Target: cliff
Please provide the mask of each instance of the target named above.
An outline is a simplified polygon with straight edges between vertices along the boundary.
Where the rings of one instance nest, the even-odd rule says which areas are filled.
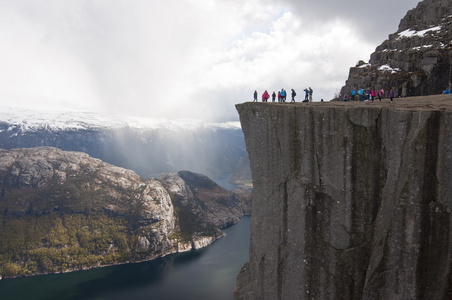
[[[398,100],[394,103],[359,103],[341,102],[298,104],[243,103],[237,105],[250,159],[254,186],[251,225],[250,260],[243,267],[238,277],[234,299],[450,299],[451,295],[452,172],[452,99],[449,95]]]
[[[371,55],[369,63],[360,62],[354,67],[350,68],[350,73],[345,85],[341,90],[341,95],[349,94],[353,88],[357,90],[361,88],[366,89],[370,88],[378,90],[383,89],[388,93],[391,88],[396,92],[396,96],[416,96],[438,94],[447,88],[451,88],[452,80],[452,0],[424,0],[417,5],[417,7],[407,12],[406,16],[401,20],[397,31],[389,36]]]
[[[163,179],[143,179],[133,171],[114,166],[80,152],[68,152],[48,147],[26,149],[0,150],[0,278],[70,271],[121,263],[148,260],[174,253],[204,247],[224,235],[221,229],[237,222],[242,215],[249,212],[250,199],[225,190],[203,175],[185,171],[169,174]]]

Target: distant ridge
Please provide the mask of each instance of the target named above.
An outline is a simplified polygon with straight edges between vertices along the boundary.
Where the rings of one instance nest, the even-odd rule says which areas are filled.
[[[20,127],[22,131],[32,131],[44,129],[57,130],[97,129],[102,128],[113,129],[129,127],[135,129],[157,129],[161,128],[173,130],[183,129],[216,128],[223,128],[240,129],[240,122],[204,122],[200,120],[192,119],[181,119],[171,120],[163,118],[125,117],[121,117],[110,115],[91,112],[73,111],[62,111],[34,110],[25,108],[0,106],[0,123],[7,123],[13,126]]]
[[[215,179],[235,172],[239,162],[247,157],[243,135],[239,122],[213,123],[204,122],[200,120],[188,119],[171,120],[163,118],[127,118],[90,112],[70,111],[44,111],[0,106],[0,148],[4,149],[25,148],[44,146],[49,146],[68,151],[80,151],[115,165],[133,170],[145,178],[163,173],[174,172],[181,170],[189,170],[206,175]]]

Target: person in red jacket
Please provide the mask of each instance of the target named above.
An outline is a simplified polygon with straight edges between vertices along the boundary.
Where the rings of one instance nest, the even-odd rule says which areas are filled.
[[[270,96],[268,92],[267,91],[266,89],[262,96],[262,102],[268,102],[268,100]]]
[[[378,95],[380,103],[381,101],[381,100],[384,94],[384,90],[382,88],[380,91],[379,89]]]

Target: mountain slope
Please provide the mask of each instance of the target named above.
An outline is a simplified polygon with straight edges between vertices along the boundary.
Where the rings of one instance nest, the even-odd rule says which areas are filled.
[[[198,186],[196,178],[207,180],[203,175],[183,171],[183,175],[191,178],[189,185],[177,174],[166,175],[174,180],[141,179],[135,172],[114,166],[79,152],[67,152],[47,146],[27,149],[0,150],[0,277],[8,277],[75,270],[126,262],[148,260],[175,252],[199,248],[209,244],[224,234],[220,229],[236,222],[248,210],[235,194],[213,183],[209,186]],[[200,192],[207,197],[200,197]]]

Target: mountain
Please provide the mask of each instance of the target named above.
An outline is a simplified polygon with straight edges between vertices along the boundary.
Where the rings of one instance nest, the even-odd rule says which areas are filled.
[[[155,176],[161,173],[176,172],[180,170],[189,170],[206,175],[212,178],[218,178],[234,174],[237,170],[242,174],[249,174],[247,178],[242,177],[244,181],[250,182],[250,175],[249,166],[245,166],[245,170],[242,162],[248,160],[242,131],[238,122],[220,123],[204,123],[193,120],[182,120],[172,121],[165,119],[134,119],[124,120],[117,117],[84,112],[46,111],[38,111],[14,108],[0,107],[0,148],[7,149],[47,146],[55,147],[68,151],[79,151],[112,164],[133,170],[144,178]]]
[[[362,61],[350,69],[349,77],[341,91],[341,95],[349,94],[353,88],[357,90],[361,88],[365,89],[372,88],[377,90],[384,89],[387,97],[390,89],[394,89],[396,96],[417,96],[439,94],[452,85],[452,0],[424,0],[418,4],[416,8],[410,10],[400,22],[398,30],[380,45],[370,57],[369,64]]]
[[[243,194],[238,195],[219,186],[204,175],[183,171],[166,175],[159,179],[153,178],[143,179],[133,171],[111,165],[81,152],[71,152],[49,147],[38,147],[0,151],[0,278],[70,271],[121,263],[148,260],[174,253],[204,247],[224,235],[221,229],[237,222],[242,216],[250,212],[250,198]]]

